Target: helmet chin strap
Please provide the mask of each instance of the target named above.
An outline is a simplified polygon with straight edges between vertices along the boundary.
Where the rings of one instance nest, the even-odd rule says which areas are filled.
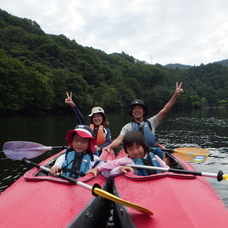
[[[138,118],[134,118],[135,122],[141,122],[145,119],[142,117]]]

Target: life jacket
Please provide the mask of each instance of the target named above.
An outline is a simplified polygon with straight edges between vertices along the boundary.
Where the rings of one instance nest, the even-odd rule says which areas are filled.
[[[141,158],[133,159],[132,159],[136,165],[146,165],[158,167],[162,167],[161,166],[157,160],[153,152],[149,152],[149,154],[145,157],[147,158],[139,159]],[[152,174],[161,173],[161,171],[152,170],[146,169],[136,169],[136,175],[143,176],[147,176]]]
[[[163,151],[159,148],[151,148],[151,153],[152,151],[155,155],[159,156],[163,161],[164,155]]]
[[[143,124],[138,123],[133,120],[131,123],[132,123],[132,131],[137,131],[141,132],[144,136],[149,146],[153,146],[156,140],[155,135],[153,134],[151,125],[149,121],[148,120],[144,120]]]
[[[90,128],[92,129],[93,133],[93,137],[96,138],[96,143],[99,147],[99,145],[103,145],[106,141],[106,138],[105,129],[103,125],[100,125],[97,127],[96,128],[94,124],[90,124]]]
[[[86,172],[90,169],[90,161],[94,160],[93,159],[92,154],[91,155],[89,151],[87,151],[83,153],[78,153],[71,149],[66,151],[66,155],[65,160],[62,167],[63,173],[65,175],[71,177],[75,179],[85,176]]]

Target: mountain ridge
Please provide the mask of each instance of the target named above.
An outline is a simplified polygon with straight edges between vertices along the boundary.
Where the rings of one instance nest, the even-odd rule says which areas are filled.
[[[163,66],[165,66],[165,67],[174,69],[178,69],[183,70],[191,68],[195,66],[196,65],[187,65],[179,63],[170,63]],[[228,59],[223,59],[225,60],[216,61],[211,63],[205,64],[202,63],[202,64],[199,65],[206,65],[211,64],[218,63],[224,66],[228,66]]]

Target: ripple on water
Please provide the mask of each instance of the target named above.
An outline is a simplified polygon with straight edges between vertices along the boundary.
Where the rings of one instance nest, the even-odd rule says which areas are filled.
[[[12,179],[14,177],[11,175],[8,176],[2,179],[2,181],[6,181]]]

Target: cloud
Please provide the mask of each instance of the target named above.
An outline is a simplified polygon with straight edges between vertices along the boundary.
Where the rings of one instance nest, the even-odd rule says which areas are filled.
[[[75,39],[79,44],[99,49],[107,53],[120,52],[124,52],[142,61],[155,64],[179,63],[193,65],[208,64],[206,63],[227,59],[228,47],[227,41],[228,29],[228,2],[225,0],[194,0],[190,1],[184,0],[105,0],[88,0],[84,1],[74,0],[44,0],[37,1],[31,0],[20,0],[20,4],[15,0],[1,2],[1,9],[5,10],[13,15],[34,20],[38,23],[45,32],[51,34],[63,34],[71,39]]]

